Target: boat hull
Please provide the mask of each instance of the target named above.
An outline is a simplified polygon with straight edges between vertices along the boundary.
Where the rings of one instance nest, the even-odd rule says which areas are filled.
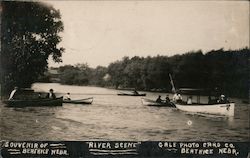
[[[175,104],[171,102],[167,103],[161,102],[163,103],[159,103],[153,100],[145,98],[141,98],[142,104],[147,106],[151,106],[166,107],[175,107]]]
[[[181,104],[180,104],[177,103],[175,104],[178,110],[185,111],[193,113],[201,113],[206,114],[221,115],[230,116],[234,116],[234,113],[235,103],[216,104],[198,104],[191,105]]]
[[[124,93],[120,93],[116,95],[123,96],[146,96],[146,94],[145,93],[141,94],[128,94]]]
[[[93,96],[92,98],[89,98],[77,100],[63,100],[63,103],[77,104],[92,104],[93,100]]]
[[[41,99],[25,100],[9,100],[3,102],[6,103],[7,106],[15,107],[19,107],[36,106],[62,106],[62,104],[63,98],[61,97],[59,98],[54,99],[50,99],[44,98],[46,99]]]

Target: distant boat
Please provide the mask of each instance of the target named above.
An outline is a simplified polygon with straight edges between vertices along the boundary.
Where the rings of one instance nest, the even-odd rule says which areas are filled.
[[[142,104],[148,106],[152,106],[167,107],[175,107],[175,104],[171,102],[168,103],[164,102],[160,102],[162,103],[157,102],[154,100],[149,99],[145,98],[141,98]]]
[[[146,93],[140,93],[142,94],[137,93],[139,94],[131,93],[119,93],[116,95],[123,96],[146,96]]]
[[[3,101],[3,102],[8,105],[7,106],[15,107],[19,107],[36,106],[62,106],[63,98],[64,97],[59,97],[61,98],[52,99],[48,98],[38,99],[32,99],[28,100],[28,99],[23,100],[19,99],[7,100]]]
[[[88,98],[75,100],[63,100],[63,103],[79,104],[92,104],[93,100],[93,97]]]

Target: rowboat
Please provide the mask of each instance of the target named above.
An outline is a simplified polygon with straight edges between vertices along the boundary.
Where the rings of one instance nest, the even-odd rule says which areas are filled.
[[[89,98],[82,99],[76,100],[63,100],[63,103],[79,104],[92,104],[93,100],[93,97],[91,97]]]
[[[64,97],[59,97],[61,98],[52,99],[48,98],[38,99],[29,99],[31,100],[25,99],[26,100],[17,99],[2,101],[8,106],[15,107],[19,107],[36,106],[62,106],[63,98]]]
[[[119,93],[116,95],[123,96],[146,96],[146,93],[137,94],[133,93]]]
[[[149,99],[145,98],[141,98],[142,104],[148,106],[152,106],[167,107],[175,107],[175,104],[171,102],[166,103],[168,102],[157,102],[154,100]]]
[[[231,102],[232,103],[228,103],[212,104],[191,104],[193,105],[181,104],[177,103],[175,104],[177,109],[180,109],[178,110],[194,113],[211,114],[217,115],[234,116],[234,113],[235,103]]]

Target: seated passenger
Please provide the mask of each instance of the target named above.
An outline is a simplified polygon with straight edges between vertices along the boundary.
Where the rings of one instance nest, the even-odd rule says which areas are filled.
[[[187,102],[188,105],[192,104],[192,98],[193,97],[189,96]]]
[[[177,95],[177,101],[176,99],[177,103],[181,103],[182,101],[182,97],[180,93]]]
[[[64,100],[71,100],[70,95],[70,93],[68,93],[64,96]]]
[[[219,99],[219,103],[228,103],[228,101],[226,97],[224,97],[226,96],[222,94]]]
[[[173,96],[173,101],[176,102],[178,98],[178,96],[176,92]]]
[[[166,95],[166,103],[169,103],[170,101],[169,95]]]
[[[156,101],[157,103],[161,103],[162,101],[161,96],[159,95]]]
[[[46,98],[56,99],[56,97],[54,93],[53,89],[50,89],[48,94],[47,94]]]

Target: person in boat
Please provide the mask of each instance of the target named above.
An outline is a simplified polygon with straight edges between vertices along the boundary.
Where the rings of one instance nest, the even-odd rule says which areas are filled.
[[[18,90],[18,87],[14,87],[14,88],[10,94],[8,101],[9,100],[15,99],[14,98],[14,96]]]
[[[160,94],[156,100],[157,103],[162,103],[162,100]]]
[[[181,103],[182,101],[182,97],[180,93],[177,95],[177,99],[176,102]]]
[[[192,103],[192,96],[189,96],[187,102],[188,105],[191,105]]]
[[[178,96],[176,92],[173,96],[173,101],[176,102],[178,98]]]
[[[165,99],[166,103],[167,103],[171,102],[170,101],[169,95],[166,95],[166,99],[165,97],[166,101]]]
[[[218,102],[221,103],[228,103],[228,100],[225,95],[222,94],[219,99]]]
[[[69,91],[64,97],[64,100],[71,100]]]
[[[46,98],[56,99],[56,97],[54,93],[54,90],[52,89],[50,89],[48,94],[47,94]]]
[[[41,99],[42,97],[42,95],[39,91],[38,95],[38,99]]]

